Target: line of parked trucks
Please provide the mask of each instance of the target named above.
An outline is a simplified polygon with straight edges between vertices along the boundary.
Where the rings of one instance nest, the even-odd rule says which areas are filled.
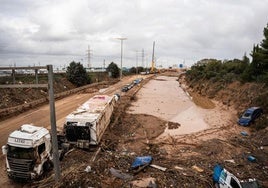
[[[46,128],[36,126],[29,124],[24,124],[19,129],[12,132],[9,136],[6,145],[2,146],[2,151],[5,156],[6,154],[6,168],[8,177],[12,179],[29,180],[35,179],[40,176],[46,171],[53,167],[52,158],[52,154],[53,152],[51,136],[49,132]],[[79,148],[88,149],[92,146],[97,146],[100,142],[101,138],[110,122],[110,119],[113,112],[116,101],[121,97],[117,94],[113,96],[101,95],[97,95],[91,98],[81,106],[67,116],[65,122],[63,130],[58,136],[59,149],[59,153],[62,154],[71,147],[75,146]]]

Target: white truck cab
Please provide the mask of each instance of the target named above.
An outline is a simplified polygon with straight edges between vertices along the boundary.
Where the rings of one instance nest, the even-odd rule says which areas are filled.
[[[24,124],[19,129],[14,131],[9,135],[8,140],[6,145],[2,146],[2,151],[5,156],[6,154],[6,167],[7,173],[9,178],[16,179],[20,179],[29,180],[34,179],[40,176],[47,169],[52,166],[52,154],[51,137],[48,130],[42,127],[38,127],[30,124]]]

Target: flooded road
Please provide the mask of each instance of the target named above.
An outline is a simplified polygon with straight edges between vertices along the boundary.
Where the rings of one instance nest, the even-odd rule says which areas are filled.
[[[228,112],[220,112],[216,109],[204,109],[198,106],[192,101],[190,96],[186,94],[179,84],[176,77],[159,76],[149,82],[141,89],[137,95],[137,101],[133,102],[131,106],[128,111],[129,113],[140,114],[145,114],[152,115],[167,121],[179,123],[181,126],[176,129],[166,129],[162,136],[168,135],[173,136],[192,133],[201,131],[221,123],[222,122],[218,122],[220,116],[225,116],[228,120]],[[218,114],[223,113],[225,114]]]

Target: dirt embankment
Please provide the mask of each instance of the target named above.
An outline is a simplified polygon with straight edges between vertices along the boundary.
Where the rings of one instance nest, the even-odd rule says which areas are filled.
[[[0,99],[0,107],[1,109],[13,107],[19,105],[25,104],[48,96],[48,92],[47,88],[12,88],[1,88],[0,91],[1,92]],[[55,80],[54,85],[54,92],[55,94],[70,90],[75,88],[76,87],[65,78],[59,78]]]
[[[187,85],[187,90],[193,93],[193,95],[198,95],[202,97],[207,97],[211,99],[214,99],[221,102],[225,105],[234,107],[239,113],[250,106],[263,105],[263,108],[267,108],[265,104],[261,103],[263,98],[268,99],[268,88],[265,84],[253,83],[242,83],[238,81],[235,81],[229,84],[220,82],[214,82],[206,80],[203,80],[192,82],[186,79]],[[185,80],[184,76],[180,79]]]
[[[34,108],[43,104],[48,103],[48,88],[0,88],[0,120],[3,120],[7,118],[21,113],[27,110]],[[80,87],[77,87],[71,83],[64,77],[59,78],[55,78],[54,85],[54,96],[56,100],[67,96],[76,93],[87,90],[89,92],[93,92],[97,91],[102,88],[105,88],[119,81],[115,79],[106,80],[108,81],[103,81],[98,83],[94,83]],[[47,83],[47,80],[42,82]]]

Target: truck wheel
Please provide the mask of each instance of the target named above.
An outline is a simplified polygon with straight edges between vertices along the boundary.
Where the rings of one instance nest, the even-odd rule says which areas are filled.
[[[49,160],[47,161],[43,164],[43,170],[45,171],[49,171],[53,169],[53,165],[52,161]]]

